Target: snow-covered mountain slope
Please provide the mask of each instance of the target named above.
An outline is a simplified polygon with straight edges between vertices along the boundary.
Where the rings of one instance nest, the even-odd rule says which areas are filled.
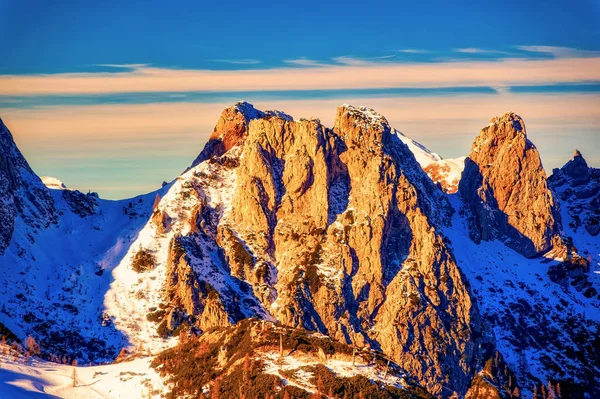
[[[414,155],[417,161],[423,169],[435,183],[438,183],[445,192],[451,194],[457,192],[464,165],[465,157],[444,159],[421,144],[403,134],[402,132],[395,130],[396,135],[408,148]]]
[[[544,385],[549,381],[559,381],[567,389],[574,389],[571,385],[585,386],[592,383],[598,386],[600,372],[597,348],[600,343],[597,333],[600,327],[600,296],[578,289],[567,280],[558,283],[551,278],[551,270],[562,265],[562,261],[546,257],[527,259],[497,241],[475,243],[469,238],[466,220],[460,216],[462,204],[457,195],[453,195],[453,204],[457,212],[454,216],[452,226],[444,231],[452,244],[454,255],[471,284],[473,293],[479,304],[483,318],[490,328],[489,333],[493,335],[498,349],[521,382],[522,393],[530,395],[535,388],[535,380]],[[600,240],[595,238],[593,244],[590,239],[573,236],[575,245],[580,252],[590,256],[592,273],[600,268]],[[591,281],[591,286],[600,287],[599,275],[587,274]]]
[[[35,357],[28,359],[0,354],[0,397],[10,399],[62,398],[67,399],[99,399],[112,398],[117,399],[140,398],[160,398],[168,391],[163,380],[154,369],[150,366],[151,358],[141,358],[126,362],[91,367],[66,365],[45,361]],[[75,369],[75,386],[72,378]]]
[[[2,305],[0,312],[0,322],[20,337],[32,334],[45,346],[47,351],[67,354],[83,361],[99,361],[113,359],[128,339],[122,332],[114,328],[111,317],[106,312],[104,297],[114,279],[113,270],[120,263],[150,215],[154,193],[122,201],[105,201],[92,196],[65,190],[50,190],[49,194],[53,200],[58,217],[56,223],[43,230],[34,231],[18,216],[15,221],[15,230],[10,244],[0,262],[0,301]]]
[[[425,171],[434,182],[439,183],[445,193],[452,194],[457,192],[464,167],[466,157],[457,157],[459,158],[444,159],[430,163],[424,167]]]
[[[407,145],[408,149],[414,154],[415,158],[420,165],[424,168],[425,167],[433,162],[441,161],[442,157],[435,153],[430,150],[423,145],[408,137],[398,130],[394,129],[395,134],[403,143]]]
[[[182,324],[172,319],[179,317],[177,313],[180,309],[179,297],[174,298],[174,302],[167,301],[165,287],[178,284],[171,279],[181,278],[172,269],[172,264],[178,260],[169,259],[175,243],[199,229],[197,214],[204,205],[206,212],[215,211],[209,216],[218,220],[228,211],[235,177],[231,168],[219,163],[203,162],[189,170],[176,179],[162,198],[158,197],[153,212],[153,217],[149,219],[128,247],[127,251],[113,271],[113,281],[105,297],[106,312],[113,318],[116,328],[127,335],[132,347],[141,344],[155,352],[173,344],[166,335],[157,333],[157,323],[148,320],[148,315],[161,310],[166,314],[170,326]],[[185,254],[194,280],[203,282],[215,290],[223,301],[232,303],[232,307],[237,307],[241,315],[224,322],[233,323],[242,318],[256,316],[269,317],[257,302],[244,291],[245,287],[236,279],[230,277],[227,265],[222,260],[215,238],[216,232],[206,228],[202,235],[191,238],[188,244],[194,248]],[[141,273],[131,267],[140,251],[147,252],[153,259],[151,268]],[[190,315],[194,313],[193,308],[186,308]],[[193,281],[183,282],[181,284],[193,284]],[[189,298],[193,303],[199,299]]]

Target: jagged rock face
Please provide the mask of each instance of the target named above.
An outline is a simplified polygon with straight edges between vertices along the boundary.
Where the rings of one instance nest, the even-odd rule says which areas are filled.
[[[570,177],[574,185],[583,184],[587,183],[590,178],[590,171],[586,162],[581,153],[575,149],[574,158],[571,160],[561,168],[564,174]]]
[[[576,151],[572,160],[571,160],[560,169],[555,169],[548,180],[550,186],[557,194],[562,203],[562,207],[566,209],[571,219],[569,225],[576,233],[582,225],[590,235],[595,236],[600,233],[600,169],[592,168],[588,167],[584,158],[580,152]]]
[[[465,162],[465,167],[459,187],[459,191],[469,213],[470,221],[470,234],[474,241],[500,239],[508,246],[527,257],[532,257],[551,249],[559,230],[559,222],[552,194],[548,187],[545,174],[537,149],[527,138],[524,122],[519,116],[513,113],[507,113],[499,117],[492,119],[475,140],[470,153]]]
[[[286,119],[291,119],[288,115],[275,111],[260,111],[254,108],[253,105],[246,102],[239,102],[223,111],[205,147],[191,165],[192,168],[213,156],[221,156],[233,147],[242,143],[247,135],[248,125],[251,120],[276,115]]]
[[[475,376],[471,385],[464,399],[517,399],[521,398],[521,393],[517,383],[517,379],[504,360],[502,354],[490,347],[486,347],[484,353],[485,362],[481,371]]]
[[[383,349],[433,392],[448,397],[452,392],[442,392],[444,384],[464,394],[477,360],[477,345],[480,327],[476,306],[471,302],[468,288],[442,235],[435,229],[448,221],[451,209],[442,193],[426,176],[407,147],[394,136],[386,120],[371,110],[347,106],[339,108],[334,129],[328,130],[317,120],[292,121],[274,116],[251,121],[243,148],[231,209],[220,226],[222,246],[236,276],[251,282],[257,296],[276,319],[286,324],[320,331],[342,341]]]
[[[84,194],[76,190],[62,190],[62,196],[65,201],[69,206],[73,212],[81,217],[89,216],[95,213],[98,206],[98,197],[97,193],[92,193]]]
[[[34,229],[44,228],[57,221],[57,217],[52,197],[48,194],[48,190],[31,169],[14,142],[13,137],[4,123],[0,120],[0,246],[0,255],[2,255],[10,243],[14,230],[16,217],[20,215],[24,223]]]
[[[189,238],[174,237],[169,244],[169,253],[166,265],[167,278],[165,288],[166,294],[165,296],[172,308],[168,315],[166,320],[169,330],[176,330],[182,322],[185,317],[195,318],[189,323],[197,326],[203,330],[217,326],[226,326],[231,324],[230,316],[225,307],[218,292],[209,283],[198,278],[190,262],[186,247],[194,246]],[[232,311],[233,321],[238,320]]]

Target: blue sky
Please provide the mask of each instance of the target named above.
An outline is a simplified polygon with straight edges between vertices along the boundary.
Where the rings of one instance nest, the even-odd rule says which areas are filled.
[[[456,48],[476,48],[499,51],[515,51],[515,45],[547,45],[600,51],[600,4],[597,0],[503,1],[422,1],[375,1],[363,2],[349,1],[255,2],[241,1],[213,2],[182,1],[170,6],[164,1],[13,1],[1,0],[0,5],[0,41],[3,49],[2,74],[43,73],[110,70],[100,64],[149,64],[162,67],[209,69],[262,68],[280,66],[285,61],[304,57],[322,61],[341,56],[370,57],[394,56],[398,60],[433,60],[446,57],[475,56],[452,52]],[[429,53],[397,53],[398,50],[424,50]]]
[[[175,6],[159,1],[97,2],[63,1],[0,1],[0,114],[38,174],[55,175],[74,188],[98,190],[103,197],[118,198],[149,191],[180,173],[201,149],[223,107],[243,98],[264,107],[311,113],[328,122],[337,105],[353,101],[385,111],[395,126],[447,158],[466,154],[479,129],[492,117],[510,109],[524,116],[530,135],[540,149],[547,170],[568,161],[574,146],[579,146],[590,163],[600,164],[600,1],[387,2],[226,2],[177,2]]]

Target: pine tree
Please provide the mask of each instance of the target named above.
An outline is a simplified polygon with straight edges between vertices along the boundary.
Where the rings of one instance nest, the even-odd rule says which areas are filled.
[[[283,358],[283,332],[280,332],[280,342],[279,359],[282,360]]]
[[[548,393],[547,395],[547,399],[556,399],[555,391],[552,385],[551,381],[548,381],[547,386]]]
[[[30,355],[38,355],[40,354],[40,350],[39,345],[31,335],[30,335],[26,338],[25,343],[25,345],[27,348]]]

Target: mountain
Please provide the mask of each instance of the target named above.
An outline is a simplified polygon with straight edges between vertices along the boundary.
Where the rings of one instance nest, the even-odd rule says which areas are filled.
[[[600,393],[600,359],[597,354],[600,321],[598,213],[599,171],[588,167],[580,155],[547,179],[537,149],[528,139],[522,118],[511,112],[491,120],[475,140],[468,158],[446,161],[392,127],[385,117],[366,107],[339,106],[332,129],[315,119],[296,119],[280,111],[261,111],[246,103],[238,103],[224,110],[206,146],[185,172],[159,190],[129,200],[109,201],[73,190],[44,178],[49,188],[29,169],[6,128],[2,130],[3,145],[0,173],[6,187],[0,213],[13,227],[2,230],[4,248],[0,260],[0,328],[23,340],[29,334],[39,341],[45,355],[58,354],[86,362],[112,361],[122,352],[155,357],[154,364],[174,391],[183,386],[188,393],[205,389],[207,376],[214,376],[206,389],[225,394],[223,367],[236,374],[240,339],[250,345],[249,360],[258,362],[251,379],[275,381],[279,391],[295,381],[280,370],[273,374],[269,351],[247,332],[272,324],[282,337],[303,337],[301,361],[288,353],[286,362],[299,362],[297,369],[321,363],[336,382],[330,389],[355,390],[341,377],[366,378],[366,392],[378,384],[410,394],[448,398],[593,397]],[[311,333],[339,346],[340,354],[359,350],[384,362],[367,369],[319,358],[318,349],[334,344],[309,344]],[[180,367],[198,367],[185,351],[223,357],[194,382]],[[411,394],[403,383],[386,384],[382,364],[393,364],[396,371],[427,390]],[[311,393],[321,391],[310,378],[297,389]],[[219,347],[231,348],[221,355]]]

